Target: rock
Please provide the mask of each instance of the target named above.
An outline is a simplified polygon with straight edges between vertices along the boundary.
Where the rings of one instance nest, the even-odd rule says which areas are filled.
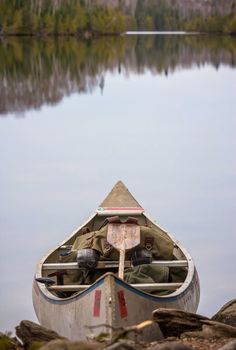
[[[27,347],[34,342],[48,342],[55,339],[65,339],[55,332],[39,325],[33,322],[23,320],[25,321],[21,321],[20,325],[16,327],[16,334],[18,338],[20,338],[24,345]]]
[[[236,340],[233,341],[225,345],[218,350],[236,350]]]
[[[194,338],[192,337],[207,338],[236,338],[236,327],[229,326],[221,323],[209,320],[203,320],[202,323],[202,329],[197,331],[187,332],[183,333],[180,337],[187,337]]]
[[[100,349],[102,348],[102,344],[92,342],[80,341],[75,341],[73,342],[68,340],[62,339],[56,339],[58,340],[53,340],[49,342],[39,349],[42,350],[95,350]]]
[[[158,323],[160,328],[162,332],[165,337],[171,336],[184,337],[216,338],[225,337],[236,338],[236,327],[235,327],[211,320],[206,317],[196,314],[185,312],[180,310],[170,309],[158,309],[153,312],[153,316],[154,320]]]
[[[202,330],[202,320],[209,320],[208,318],[203,316],[183,311],[174,309],[169,309],[159,308],[153,312],[153,316],[154,320],[158,323],[161,330],[165,338],[166,337],[175,336],[179,337],[183,332]]]
[[[148,350],[193,350],[193,348],[189,346],[176,342],[168,342],[168,344],[165,344],[157,345],[151,348],[146,349]]]
[[[222,337],[225,338],[229,337],[236,338],[236,327],[233,327],[222,323],[209,320],[203,320],[203,332],[208,333],[209,335],[209,336],[218,338]]]
[[[152,325],[151,323],[148,327],[143,328],[140,334],[136,334],[135,337],[137,341],[146,341],[150,342],[164,339],[163,335],[158,324],[157,323],[152,321]]]
[[[120,341],[114,344],[108,346],[103,349],[105,350],[138,350],[137,345],[133,344],[129,341],[125,341],[123,340],[121,341]]]
[[[236,327],[236,299],[234,299],[224,305],[212,318],[212,320],[219,322],[225,323],[225,324]]]

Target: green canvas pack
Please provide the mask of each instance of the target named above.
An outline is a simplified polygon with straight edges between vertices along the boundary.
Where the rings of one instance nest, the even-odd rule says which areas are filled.
[[[143,264],[130,268],[126,269],[124,275],[124,279],[127,283],[131,284],[142,283],[167,283],[169,279],[169,268],[164,266],[158,266],[147,264]]]
[[[160,259],[167,260],[172,259],[174,246],[172,240],[165,234],[160,230],[153,228],[145,226],[140,226],[141,237],[141,241],[139,247],[145,248],[151,251],[154,259]],[[97,250],[101,255],[101,259],[119,260],[119,252],[114,249],[107,241],[107,225],[100,230],[87,233],[81,236],[77,237],[72,247],[72,251],[75,251],[88,248]],[[133,250],[126,253],[126,258],[129,260]]]
[[[141,233],[141,238],[140,247],[144,247],[152,252],[153,259],[162,260],[169,260],[173,259],[173,253],[174,245],[172,241],[163,231],[159,229],[146,226],[142,226],[140,227]]]
[[[77,251],[83,249],[93,249],[99,252],[101,260],[119,260],[119,252],[114,249],[107,241],[107,225],[97,231],[93,231],[77,237],[75,240],[69,255],[62,258],[62,262],[75,262],[76,260]],[[171,260],[173,257],[173,242],[163,231],[153,228],[145,226],[140,226],[141,238],[140,244],[138,247],[146,248],[152,252],[153,259],[166,260]],[[148,265],[141,265],[125,269],[124,280],[129,283],[151,283],[168,282],[169,276],[169,269],[170,268],[146,264]],[[64,278],[64,284],[90,284],[95,282],[97,278],[103,275],[106,271],[97,269],[96,270],[90,271],[74,270],[68,271]],[[129,260],[133,253],[133,251],[138,248],[136,246],[133,250],[126,252],[126,259]]]

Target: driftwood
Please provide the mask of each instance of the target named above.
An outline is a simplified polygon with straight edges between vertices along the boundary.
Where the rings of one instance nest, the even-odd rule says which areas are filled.
[[[223,337],[236,338],[236,328],[219,322],[213,321],[203,316],[182,311],[173,309],[158,309],[153,312],[153,316],[154,320],[158,323],[160,328],[162,332],[165,337],[173,336],[180,337],[180,336],[185,337],[213,338],[219,338]]]
[[[137,350],[137,346],[135,347],[127,341],[122,339],[131,333],[139,334],[146,328],[153,325],[153,321],[146,321],[137,325],[123,328],[121,327],[115,329],[115,335],[111,340],[104,343],[92,342],[79,341],[75,342],[71,342],[67,340],[59,340],[59,339],[51,341],[44,345],[40,350],[55,350],[53,349],[62,350],[94,350],[98,349],[115,350]],[[90,329],[96,328],[96,326],[86,326]]]
[[[110,346],[121,340],[125,338],[130,334],[135,334],[136,336],[142,334],[147,328],[156,326],[154,322],[150,320],[146,320],[146,321],[140,323],[136,325],[124,327],[115,327],[111,326],[108,324],[101,324],[94,326],[87,326],[85,327],[91,330],[102,326],[112,329],[114,333],[113,334],[111,339],[107,341],[107,345],[105,346]],[[99,341],[107,340],[107,338],[111,336],[109,334],[105,334],[102,338],[99,334],[95,339]]]
[[[153,322],[154,321],[147,320],[137,325],[126,327],[119,331],[117,333],[112,339],[109,345],[111,345],[115,343],[120,339],[124,338],[125,337],[130,333],[133,333],[138,334],[142,333],[145,328],[152,326]]]
[[[55,332],[39,325],[33,322],[24,320],[25,321],[21,321],[20,325],[16,327],[16,334],[17,336],[22,342],[26,347],[36,341],[39,342],[48,342],[52,340],[59,339],[66,339],[61,336]]]

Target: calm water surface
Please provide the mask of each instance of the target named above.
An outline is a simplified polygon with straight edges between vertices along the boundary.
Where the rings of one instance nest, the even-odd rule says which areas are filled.
[[[36,263],[46,251],[55,246],[93,212],[117,180],[123,180],[148,213],[163,227],[176,236],[192,255],[198,268],[201,284],[201,302],[199,308],[200,313],[211,316],[229,299],[235,298],[236,290],[235,270],[236,184],[236,166],[235,162],[236,146],[235,130],[236,124],[235,106],[236,96],[236,39],[228,37],[186,36],[133,36],[103,39],[85,43],[72,38],[54,40],[10,39],[0,41],[0,152],[1,160],[0,183],[1,190],[0,219],[1,251],[0,330],[11,330],[23,319],[35,320],[31,299],[31,285]]]

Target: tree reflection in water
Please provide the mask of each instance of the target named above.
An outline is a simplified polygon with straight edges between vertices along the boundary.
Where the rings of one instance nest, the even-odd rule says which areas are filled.
[[[92,93],[96,87],[104,88],[106,72],[116,72],[122,74],[143,74],[148,70],[153,74],[172,74],[176,69],[189,68],[195,66],[200,67],[206,64],[212,65],[217,69],[221,64],[236,67],[236,39],[226,36],[202,36],[198,35],[176,36],[124,36],[116,38],[109,37],[88,41],[82,41],[72,37],[53,39],[14,38],[2,39],[0,43],[0,115],[5,115],[9,113],[21,114],[30,109],[38,109],[46,104],[50,105],[57,104],[65,96],[75,92],[80,93]]]

